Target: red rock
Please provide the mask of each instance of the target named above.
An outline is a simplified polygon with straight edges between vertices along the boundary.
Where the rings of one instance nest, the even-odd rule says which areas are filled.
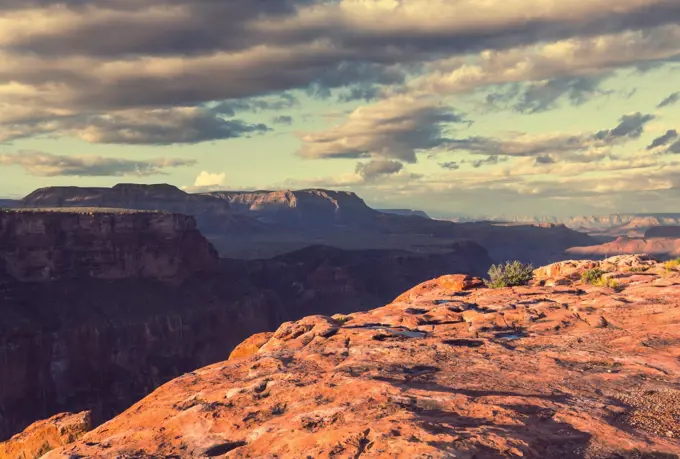
[[[240,358],[249,357],[257,353],[262,346],[273,336],[273,332],[264,332],[253,335],[238,345],[231,353],[228,360],[232,360]]]
[[[49,451],[59,447],[67,445],[79,439],[91,429],[91,423],[90,412],[82,412],[77,414],[63,413],[46,420],[37,422],[28,427],[25,431],[14,436],[9,440],[0,444],[0,459],[29,459],[41,457]]]
[[[479,278],[461,274],[443,276],[422,283],[402,294],[394,300],[394,302],[409,301],[432,290],[447,291],[452,293],[480,288],[485,288],[484,282]]]
[[[283,324],[256,354],[210,366],[175,379],[123,413],[72,444],[47,454],[46,459],[73,457],[237,457],[241,458],[422,457],[502,457],[549,458],[670,457],[680,454],[680,391],[675,383],[680,377],[680,277],[674,274],[657,274],[629,277],[622,292],[584,285],[575,288],[530,286],[499,289],[473,289],[457,296],[446,282],[378,309],[334,317],[314,316]]]

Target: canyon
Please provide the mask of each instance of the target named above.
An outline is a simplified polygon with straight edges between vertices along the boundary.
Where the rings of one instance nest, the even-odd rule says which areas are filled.
[[[251,259],[270,258],[311,246],[329,246],[350,250],[405,250],[418,253],[447,253],[450,244],[462,240],[471,240],[485,247],[494,262],[516,259],[537,265],[564,259],[564,251],[570,247],[595,245],[602,241],[558,224],[512,224],[485,222],[456,223],[425,218],[421,216],[380,212],[371,208],[354,193],[318,189],[241,192],[231,191],[191,194],[169,185],[150,185],[120,184],[110,188],[53,187],[37,190],[21,200],[19,206],[25,208],[56,207],[110,207],[178,212],[194,216],[200,229],[224,258]]]
[[[601,261],[565,261],[537,269],[530,285],[488,290],[479,279],[465,274],[439,277],[414,287],[381,308],[347,314],[315,315],[284,323],[274,332],[256,334],[237,347],[230,359],[186,374],[167,383],[112,420],[43,456],[47,459],[82,457],[150,458],[219,457],[247,458],[266,457],[317,458],[350,457],[585,458],[589,459],[680,458],[680,386],[680,275],[647,256],[620,256]],[[616,288],[589,285],[581,280],[584,271],[600,269],[607,279],[616,279]],[[8,443],[19,449],[24,438],[20,435]]]
[[[395,250],[351,251],[328,247],[311,247],[269,260],[220,259],[211,244],[200,233],[193,217],[168,212],[79,207],[72,208],[0,210],[0,375],[0,439],[5,439],[34,421],[67,410],[90,410],[94,426],[112,417],[168,380],[205,365],[224,360],[238,343],[253,333],[273,330],[286,320],[295,320],[313,313],[353,312],[382,305],[411,285],[448,272],[467,271],[482,275],[491,261],[485,249],[475,242],[451,242],[448,252],[422,253]]]

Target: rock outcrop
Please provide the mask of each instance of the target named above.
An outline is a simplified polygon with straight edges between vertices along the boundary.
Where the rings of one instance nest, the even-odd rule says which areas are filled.
[[[75,414],[67,413],[59,414],[47,420],[34,423],[21,433],[16,435],[6,442],[0,444],[0,459],[37,459],[53,449],[70,444],[79,439],[92,428],[90,411]]]
[[[622,287],[621,291],[579,283],[555,287],[528,286],[491,290],[464,276],[432,282],[382,308],[347,315],[313,316],[284,324],[272,335],[259,336],[242,355],[177,378],[75,443],[46,454],[45,459],[80,457],[239,457],[322,458],[326,457],[611,458],[675,458],[680,454],[680,359],[680,276],[650,267],[645,272],[629,269],[649,260],[608,260]],[[566,268],[552,268],[542,272],[564,275]]]
[[[154,212],[135,212],[122,210],[90,209],[74,209],[49,210],[0,210],[0,277],[4,275],[22,281],[47,281],[70,278],[132,279],[180,280],[196,273],[216,270],[218,266],[217,252],[197,229],[194,219],[183,215]]]

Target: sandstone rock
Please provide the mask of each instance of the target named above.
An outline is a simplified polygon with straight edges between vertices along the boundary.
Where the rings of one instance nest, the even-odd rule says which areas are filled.
[[[605,273],[604,278],[614,278],[623,277],[634,268],[638,269],[643,268],[651,268],[659,265],[655,258],[642,254],[636,254],[634,255],[623,255],[610,257],[606,259],[597,261],[585,260],[571,260],[554,263],[534,270],[534,281],[541,282],[546,286],[555,285],[567,285],[572,282],[580,280],[583,273],[588,270],[593,269],[600,269]]]
[[[410,301],[419,296],[421,296],[431,290],[448,291],[452,293],[480,288],[485,288],[484,282],[479,278],[468,275],[456,274],[458,275],[446,275],[422,283],[404,293],[395,299],[394,302],[406,301]]]
[[[580,289],[560,287],[526,287],[469,290],[457,296],[446,287],[425,289],[416,295],[373,310],[332,317],[314,316],[283,324],[255,355],[209,366],[171,381],[121,415],[86,435],[82,440],[47,454],[48,459],[74,457],[239,457],[243,458],[420,457],[557,458],[676,457],[680,452],[677,418],[680,414],[680,283],[677,274],[666,275],[664,287],[657,286],[658,274],[623,278],[624,291],[615,293],[583,284]]]
[[[40,458],[49,451],[59,447],[67,445],[79,439],[92,428],[90,412],[82,412],[77,414],[65,413],[59,414],[47,420],[34,423],[21,433],[17,434],[8,441],[0,443],[0,459],[27,459]]]
[[[257,353],[262,346],[273,336],[273,332],[264,332],[253,335],[238,345],[231,353],[228,360],[232,360],[240,358],[249,357]]]

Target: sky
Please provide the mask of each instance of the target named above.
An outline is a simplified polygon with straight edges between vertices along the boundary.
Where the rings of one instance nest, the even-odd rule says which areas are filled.
[[[565,215],[680,211],[680,0],[270,0],[3,0],[0,4],[0,197],[18,198],[44,186],[110,186],[120,183],[169,183],[188,191],[325,188],[354,191],[376,208],[418,208],[437,215]]]

